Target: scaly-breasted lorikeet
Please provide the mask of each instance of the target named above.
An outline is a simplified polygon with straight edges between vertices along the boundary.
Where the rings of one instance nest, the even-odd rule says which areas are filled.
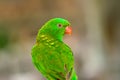
[[[71,50],[63,41],[64,40],[62,40],[65,33],[68,34],[72,33],[71,32],[70,24],[67,20],[60,18],[55,18],[50,20],[46,23],[45,23],[39,31],[36,39],[36,42],[32,49],[32,60],[34,64],[37,68],[47,80],[77,80],[77,76],[74,69],[74,59],[73,54]]]

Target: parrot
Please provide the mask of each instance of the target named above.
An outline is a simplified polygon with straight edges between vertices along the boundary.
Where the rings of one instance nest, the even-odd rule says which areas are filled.
[[[68,45],[63,42],[63,38],[65,34],[69,34],[69,36],[72,32],[72,29],[68,20],[61,18],[52,18],[43,25],[39,30],[37,35],[35,44],[33,45],[31,53],[32,59],[32,61],[35,66],[42,75],[43,76],[48,80],[77,80],[77,75],[74,66],[74,57],[73,53],[71,49]]]

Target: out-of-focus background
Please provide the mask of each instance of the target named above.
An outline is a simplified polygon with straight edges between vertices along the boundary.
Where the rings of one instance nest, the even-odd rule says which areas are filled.
[[[118,0],[110,0],[112,1],[106,0],[0,0],[0,80],[45,80],[33,65],[31,61],[31,49],[33,45],[35,42],[36,35],[40,27],[48,20],[55,17],[61,17],[66,19],[70,21],[71,25],[73,28],[73,33],[71,36],[65,35],[64,40],[72,49],[74,53],[75,59],[75,68],[79,79],[77,80],[120,80],[120,41],[120,4],[119,6],[120,1]]]

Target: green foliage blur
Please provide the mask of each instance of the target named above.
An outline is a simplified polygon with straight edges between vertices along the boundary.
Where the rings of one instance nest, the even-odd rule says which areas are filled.
[[[9,34],[8,29],[6,29],[3,27],[5,26],[0,24],[0,49],[3,48],[7,47],[7,46],[9,43]],[[1,26],[2,26],[2,27],[1,28]]]

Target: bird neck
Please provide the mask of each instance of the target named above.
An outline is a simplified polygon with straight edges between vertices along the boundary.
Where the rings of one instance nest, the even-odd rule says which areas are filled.
[[[57,40],[54,38],[48,35],[42,34],[38,36],[40,37],[38,38],[37,36],[37,39],[36,44],[40,44],[41,43],[50,48],[54,47],[55,49],[55,47],[58,48],[60,43],[64,43],[62,41],[58,40]]]
[[[56,35],[52,36],[52,34],[48,33],[50,34],[42,33],[41,33],[37,35],[37,42],[42,41],[47,42],[45,41],[49,42],[54,41],[58,41],[63,42],[63,36],[58,36],[60,35],[54,36]]]
[[[63,41],[63,38],[64,34],[57,32],[51,32],[43,31],[39,31],[38,36],[37,34],[37,39],[40,39],[40,36],[43,35],[47,36],[47,37],[55,39],[59,41]]]

